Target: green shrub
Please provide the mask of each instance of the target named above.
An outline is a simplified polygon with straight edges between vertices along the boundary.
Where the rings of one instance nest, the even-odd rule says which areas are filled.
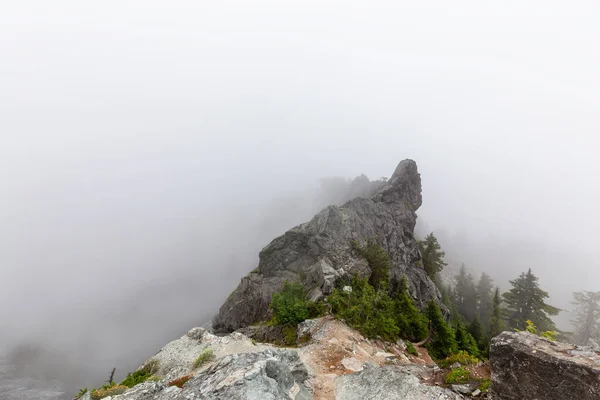
[[[469,365],[478,363],[481,360],[471,355],[467,352],[463,350],[459,350],[458,352],[450,355],[444,359],[438,362],[440,367],[445,368],[450,366],[456,363],[460,363],[462,365]]]
[[[455,334],[451,327],[446,323],[436,302],[432,299],[431,299],[426,310],[426,316],[431,321],[432,329],[432,338],[427,347],[431,356],[437,359],[442,359],[457,351],[457,346],[455,338]]]
[[[400,331],[400,336],[406,339],[414,341],[419,341],[425,338],[428,332],[427,320],[417,307],[409,293],[406,277],[404,275],[395,289],[393,296],[394,300],[396,324]]]
[[[332,307],[332,311],[336,316],[345,320],[348,325],[356,329],[368,338],[377,338],[378,336],[385,340],[396,341],[400,332],[395,319],[396,314],[393,300],[390,297],[387,292],[387,285],[383,284],[377,291],[369,284],[367,279],[357,276],[353,276],[351,284],[352,291],[348,292],[338,289],[333,289],[328,301]]]
[[[545,331],[540,334],[540,336],[548,339],[552,341],[556,341],[557,339],[557,332],[555,331]]]
[[[450,384],[463,384],[469,381],[471,377],[471,373],[467,370],[462,367],[458,367],[451,370],[447,375],[445,379],[445,383]]]
[[[418,357],[419,355],[418,351],[416,349],[412,343],[410,342],[406,342],[406,345],[408,353]]]
[[[478,388],[480,390],[484,393],[486,393],[488,392],[491,385],[491,379],[489,378],[484,378]]]
[[[119,384],[127,387],[132,388],[138,384],[144,382],[150,378],[151,378],[152,374],[143,369],[128,374],[126,378]]]
[[[357,241],[352,241],[352,246],[367,262],[371,271],[371,274],[369,278],[369,282],[373,287],[378,289],[383,282],[389,282],[389,275],[390,263],[389,254],[380,246],[374,242],[368,242],[365,248],[360,247]]]
[[[306,294],[303,286],[299,283],[294,283],[286,281],[282,290],[279,292],[273,294],[270,306],[273,312],[273,322],[277,324],[284,324],[296,325],[305,320],[309,317],[309,303],[306,299]]]
[[[194,369],[198,368],[213,358],[213,353],[212,349],[206,347],[194,361],[192,365]]]

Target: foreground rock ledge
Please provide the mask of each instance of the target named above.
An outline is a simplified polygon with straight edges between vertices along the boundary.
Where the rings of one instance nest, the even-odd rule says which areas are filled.
[[[494,400],[515,400],[530,399],[559,400],[570,399],[585,400],[600,399],[600,356],[591,349],[548,340],[526,332],[504,332],[492,340],[490,351],[490,358],[492,374],[492,381],[491,392]]]

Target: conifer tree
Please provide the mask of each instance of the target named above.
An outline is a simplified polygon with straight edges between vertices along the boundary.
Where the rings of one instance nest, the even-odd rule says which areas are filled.
[[[482,325],[487,326],[491,317],[493,309],[493,290],[492,279],[486,273],[482,273],[478,283],[476,287],[477,305],[477,312],[479,316],[479,320]]]
[[[455,329],[455,338],[458,350],[463,350],[474,356],[479,356],[479,349],[477,344],[473,336],[468,332],[466,327],[459,321]]]
[[[436,302],[432,299],[429,303],[425,313],[428,319],[431,323],[432,331],[432,336],[428,348],[432,356],[438,359],[444,358],[450,354],[456,352],[457,346],[455,338],[455,334],[450,326],[446,323]]]
[[[496,288],[494,293],[493,302],[493,309],[488,328],[487,338],[490,339],[498,335],[504,330],[504,326],[501,307],[501,301],[499,288]]]
[[[521,330],[525,329],[527,320],[531,320],[536,327],[541,331],[555,331],[556,327],[550,316],[557,315],[561,310],[546,303],[545,299],[549,297],[548,293],[540,288],[538,283],[538,279],[529,268],[528,273],[522,273],[517,279],[509,281],[513,287],[509,292],[503,293],[503,297],[506,304],[505,316],[506,315],[509,327]]]
[[[483,335],[483,331],[481,323],[480,324],[479,319],[476,315],[468,328],[468,332],[472,335],[478,345],[480,345],[484,339]]]
[[[425,316],[419,311],[409,293],[406,276],[403,276],[400,282],[398,290],[394,294],[394,304],[396,313],[396,324],[399,329],[401,337],[413,341],[419,341],[425,338],[428,332],[428,323]]]
[[[600,292],[593,292],[586,291],[582,292],[577,292],[573,293],[574,299],[573,303],[576,307],[575,314],[575,318],[571,321],[575,329],[573,336],[574,341],[581,345],[588,345],[591,339],[597,339],[600,335],[600,326],[599,322],[600,318]]]
[[[477,292],[471,275],[466,270],[464,263],[460,269],[458,275],[456,275],[456,285],[454,289],[454,299],[459,312],[466,320],[471,321],[474,317],[476,313],[477,303]]]
[[[441,271],[446,264],[444,261],[445,252],[441,251],[441,247],[433,233],[428,234],[424,240],[418,242],[420,252],[421,252],[423,266],[426,272],[431,279],[434,279],[437,274]]]

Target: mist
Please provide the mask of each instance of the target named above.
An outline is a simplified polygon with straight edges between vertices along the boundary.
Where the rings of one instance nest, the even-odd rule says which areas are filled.
[[[568,308],[573,290],[595,290],[600,277],[596,236],[599,226],[598,145],[600,94],[599,8],[595,2],[504,2],[496,7],[475,2],[400,4],[396,2],[223,2],[147,1],[88,3],[72,1],[4,3],[0,15],[0,261],[0,351],[9,353],[22,344],[41,347],[38,375],[66,383],[70,388],[99,385],[115,366],[120,377],[190,328],[207,323],[243,275],[256,267],[259,250],[280,233],[308,219],[328,203],[341,203],[349,197],[347,179],[363,174],[374,180],[391,175],[400,159],[416,160],[423,180],[423,205],[419,211],[419,235],[435,230],[452,266],[464,263],[476,273],[486,270],[500,287],[531,267],[557,307]],[[568,317],[557,318],[560,328],[568,329]]]

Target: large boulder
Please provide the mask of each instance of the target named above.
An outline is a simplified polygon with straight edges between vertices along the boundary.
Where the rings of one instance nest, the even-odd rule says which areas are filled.
[[[492,340],[490,349],[491,377],[492,382],[491,389],[493,400],[520,400],[524,399],[555,400],[571,399],[584,400],[600,399],[600,355],[588,348],[552,341],[527,332],[503,332]]]
[[[375,241],[389,253],[391,265],[390,273],[392,280],[399,280],[403,274],[407,276],[410,290],[419,307],[424,308],[430,299],[440,300],[440,293],[419,264],[420,254],[413,234],[416,221],[416,211],[421,205],[421,181],[415,161],[404,160],[397,167],[390,180],[378,187],[370,198],[356,198],[341,206],[330,206],[321,211],[310,221],[293,228],[281,236],[275,239],[260,252],[258,268],[246,276],[221,307],[213,322],[215,330],[223,332],[233,331],[269,317],[269,306],[272,294],[281,289],[285,280],[302,282],[314,300],[330,293],[336,280],[351,273],[367,276],[371,273],[366,262],[353,251],[351,244],[353,240],[364,246],[368,241]]]
[[[441,400],[456,400],[463,399],[463,396],[441,387],[423,383],[417,376],[431,374],[425,366],[388,366],[369,368],[357,373],[342,376],[336,379],[336,400],[428,400],[432,399]]]

